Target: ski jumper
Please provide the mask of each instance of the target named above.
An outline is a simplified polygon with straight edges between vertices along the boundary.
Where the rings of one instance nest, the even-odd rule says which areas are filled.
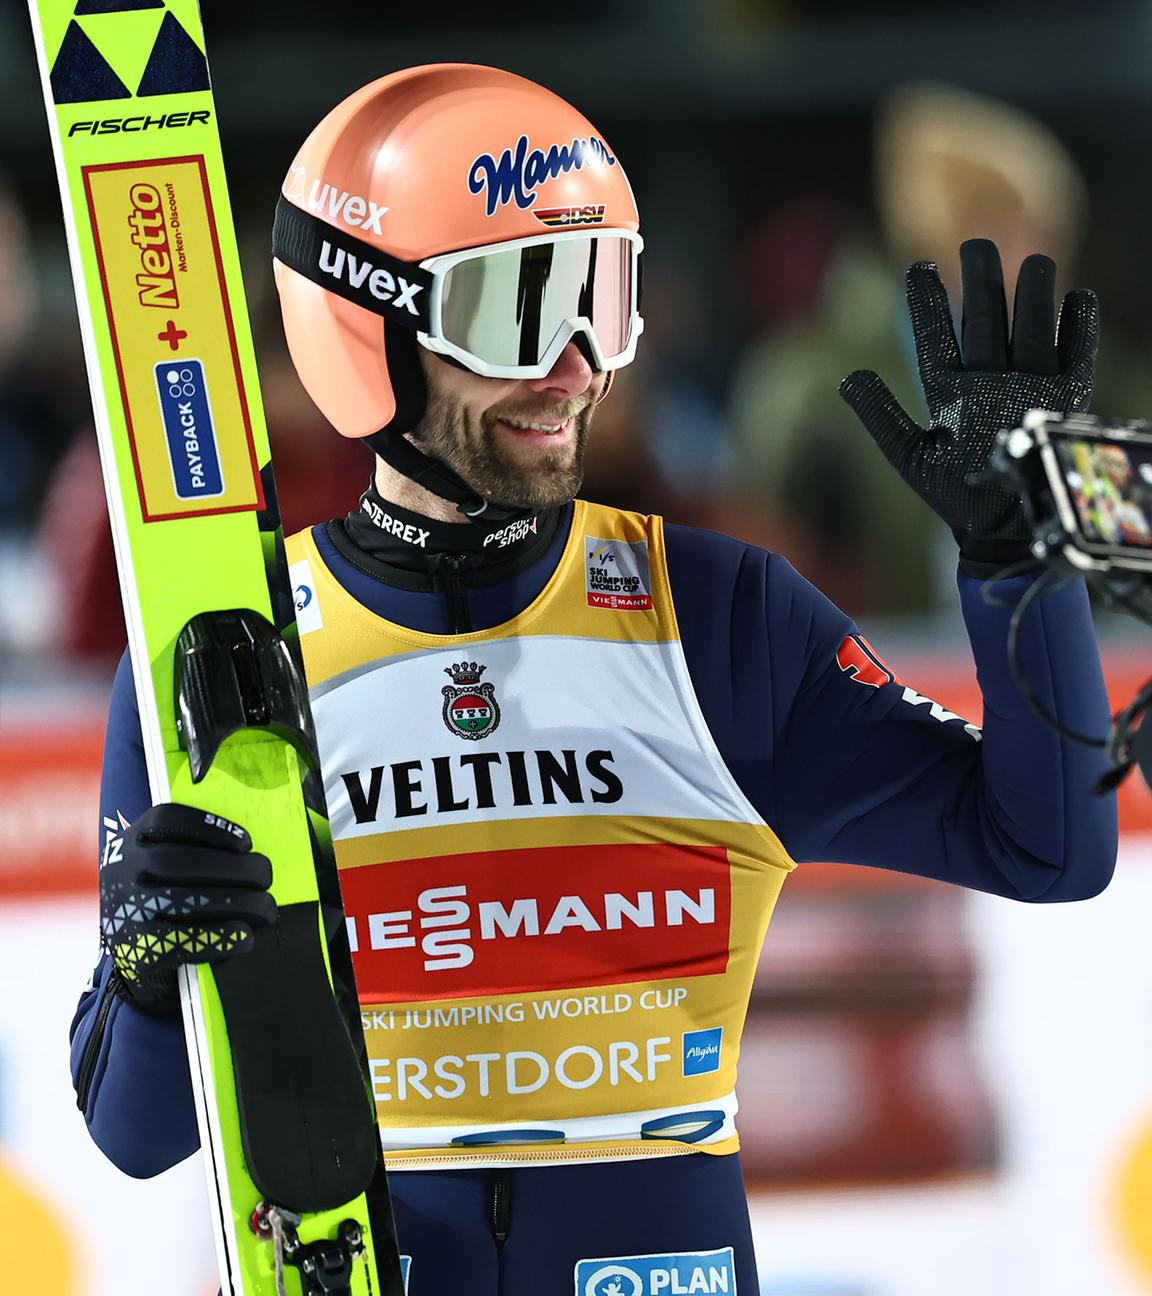
[[[1102,753],[1063,741],[1029,712],[1010,677],[1004,641],[1011,608],[986,604],[978,581],[959,576],[961,601],[985,700],[984,734],[896,681],[847,619],[777,556],[716,535],[576,502],[529,557],[465,591],[472,630],[453,632],[443,596],[400,579],[353,546],[338,522],[288,542],[304,652],[399,1234],[413,1296],[669,1290],[757,1291],[734,1125],[738,1041],[761,940],[780,886],[795,863],[817,858],[896,868],[1027,901],[1095,895],[1108,881],[1116,852],[1115,799],[1092,796]],[[73,1072],[93,1138],[129,1174],[154,1174],[194,1151],[198,1141],[179,1019],[149,1017],[108,993],[106,958],[73,1023]],[[1048,708],[1073,730],[1104,732],[1109,717],[1085,592],[1078,583],[1042,599],[1021,630],[1022,667]],[[129,669],[120,668],[110,716],[102,808],[109,837],[149,804]],[[1013,604],[1029,581],[997,585],[998,598]]]

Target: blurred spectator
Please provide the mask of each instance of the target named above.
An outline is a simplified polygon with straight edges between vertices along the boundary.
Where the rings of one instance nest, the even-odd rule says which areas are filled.
[[[0,475],[0,533],[26,534],[33,523],[46,479],[73,430],[55,398],[59,395],[49,377],[52,366],[51,349],[35,341],[32,330],[36,302],[27,224],[15,198],[0,181],[0,443],[4,448],[4,471]]]
[[[882,251],[834,209],[809,199],[794,200],[764,220],[743,260],[754,268],[744,281],[755,295],[750,308],[762,331],[738,363],[732,394],[736,448],[733,479],[769,516],[805,537],[801,565],[809,577],[850,612],[921,613],[950,600],[954,545],[946,530],[892,471],[837,394],[838,381],[855,368],[876,369],[914,417],[925,418],[903,303],[901,267],[913,260],[934,259],[958,304],[959,244],[969,237],[989,237],[1000,247],[1010,299],[1019,262],[1030,252],[1042,251],[1056,259],[1065,288],[1072,283],[1087,210],[1086,188],[1072,159],[1052,133],[1032,117],[1006,104],[946,86],[922,85],[900,89],[882,106],[877,119],[875,154],[876,199],[886,244]],[[1152,386],[1107,333],[1096,404],[1132,410],[1152,407]]]
[[[0,474],[0,656],[39,651],[50,634],[55,614],[55,598],[51,580],[29,536],[44,485],[75,424],[68,410],[68,397],[76,385],[83,385],[79,370],[74,382],[60,381],[60,368],[76,367],[75,350],[54,333],[38,339],[34,331],[37,305],[27,223],[15,197],[0,179],[0,444],[3,448],[3,470]]]

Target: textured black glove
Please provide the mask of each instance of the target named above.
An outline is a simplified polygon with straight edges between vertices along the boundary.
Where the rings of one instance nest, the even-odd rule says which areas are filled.
[[[914,333],[919,372],[932,424],[924,430],[905,412],[876,372],[856,371],[843,380],[839,390],[881,450],[902,477],[955,532],[965,559],[995,567],[1028,556],[1029,529],[1020,500],[997,484],[983,479],[998,431],[1018,426],[1028,408],[1041,408],[1068,413],[1089,409],[1099,328],[1096,296],[1088,289],[1068,292],[1055,323],[1055,266],[1050,258],[1034,253],[1020,265],[1010,336],[1001,265],[996,246],[988,240],[969,240],[960,249],[963,295],[962,347],[957,345],[947,294],[933,263],[913,263],[906,272],[907,301]]]
[[[268,891],[272,878],[268,857],[253,852],[248,831],[209,812],[170,802],[151,807],[110,844],[100,875],[101,940],[119,972],[117,991],[138,1006],[156,1012],[173,1011],[178,1003],[176,969],[183,964],[218,961],[251,948],[254,927],[273,925],[277,917],[277,905]]]

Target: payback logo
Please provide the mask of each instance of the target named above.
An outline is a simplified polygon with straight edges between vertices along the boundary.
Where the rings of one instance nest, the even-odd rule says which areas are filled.
[[[874,688],[894,682],[895,676],[867,641],[861,635],[850,635],[844,639],[837,653],[837,662],[841,670],[856,682]]]
[[[469,167],[468,190],[475,195],[485,194],[487,216],[493,216],[499,208],[513,201],[522,211],[531,208],[536,199],[536,190],[548,181],[574,170],[604,166],[615,167],[616,160],[602,140],[594,136],[585,139],[575,138],[568,144],[550,146],[546,152],[538,148],[530,148],[529,136],[521,135],[513,148],[506,148],[497,160],[490,152],[479,155]],[[557,211],[574,209],[552,209]]]

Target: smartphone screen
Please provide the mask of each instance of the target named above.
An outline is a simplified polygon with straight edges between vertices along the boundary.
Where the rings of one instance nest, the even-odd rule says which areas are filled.
[[[1048,433],[1058,462],[1080,536],[1091,546],[1105,546],[1110,550],[1122,549],[1152,551],[1152,443],[1145,441],[1124,443],[1065,434],[1054,429]]]

